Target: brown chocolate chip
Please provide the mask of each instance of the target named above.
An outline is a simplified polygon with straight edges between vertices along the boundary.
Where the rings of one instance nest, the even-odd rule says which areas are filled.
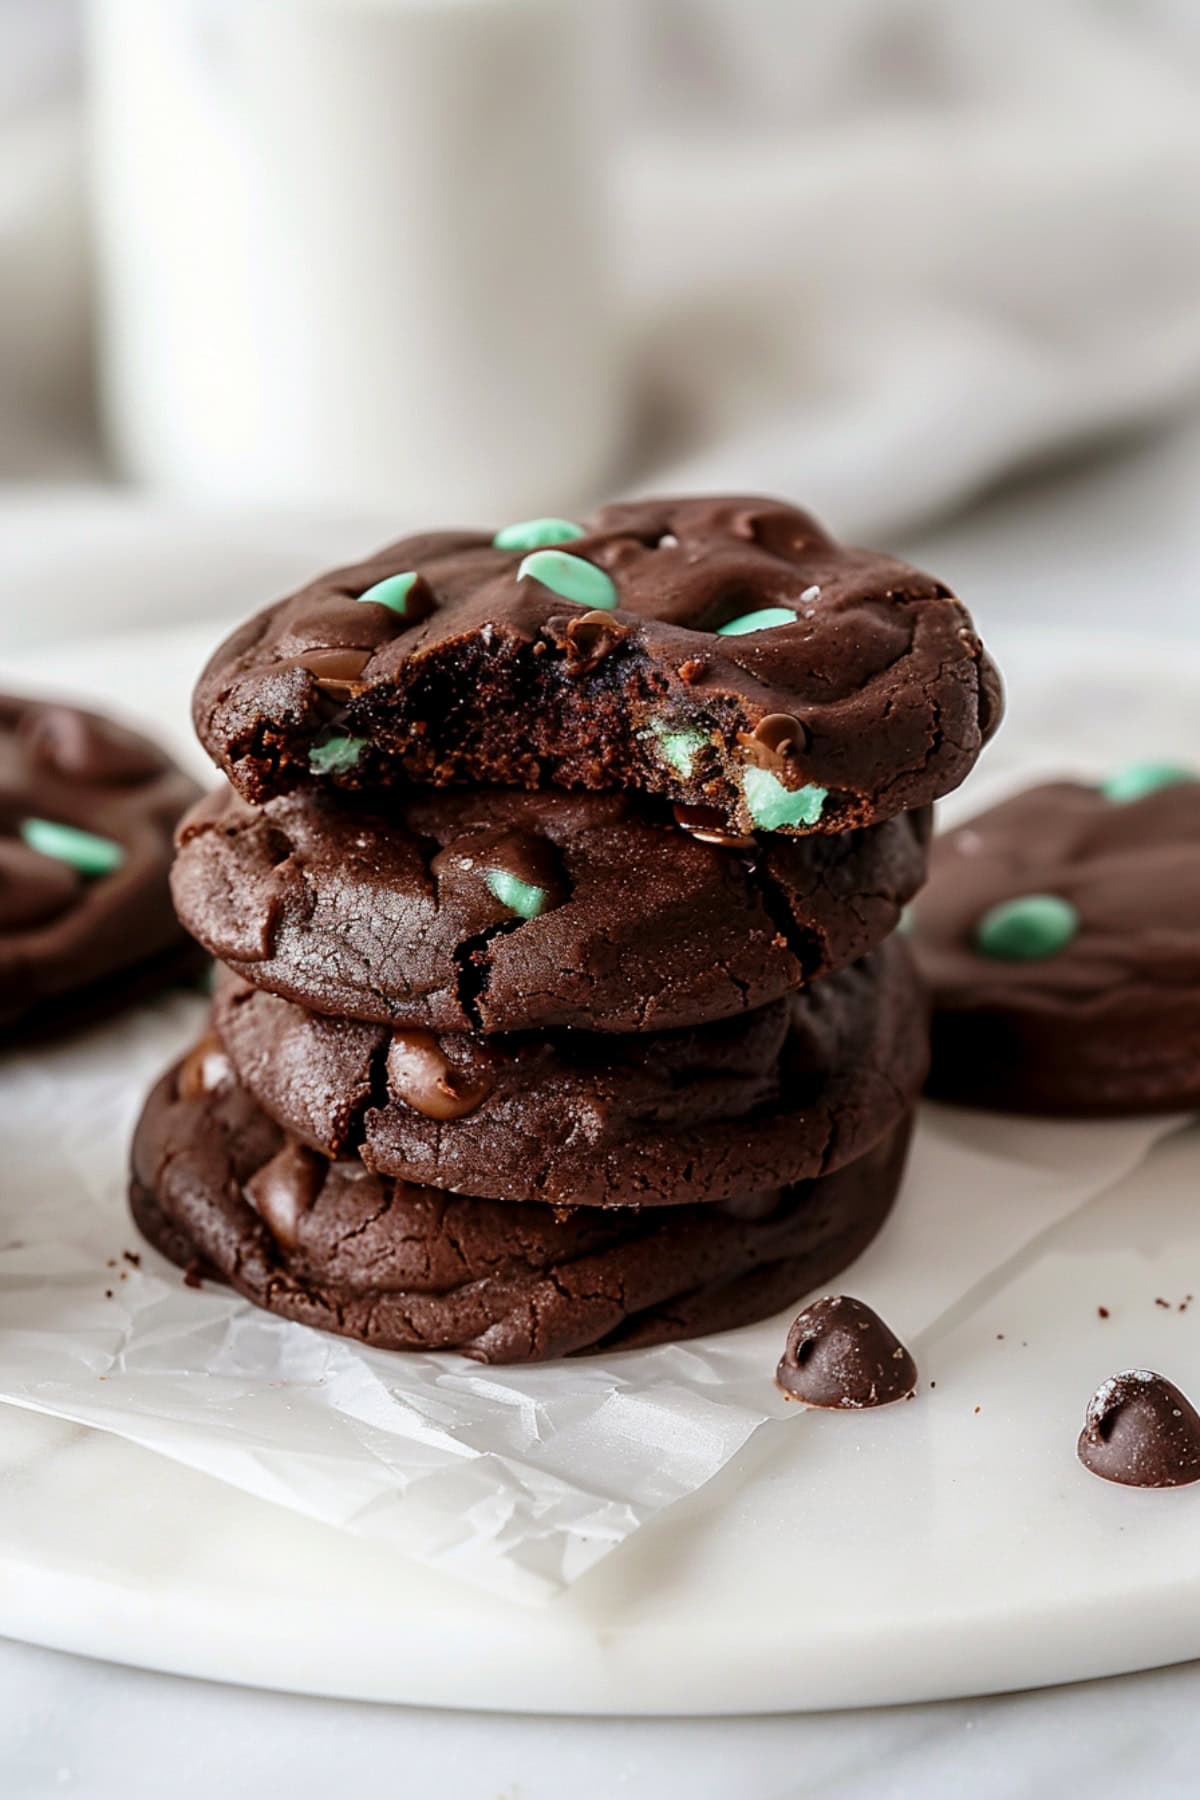
[[[568,675],[581,675],[590,671],[629,635],[632,626],[615,619],[609,611],[598,609],[564,619],[552,618],[546,626],[565,653]]]
[[[700,841],[720,847],[744,851],[755,847],[756,839],[752,836],[734,834],[728,830],[724,815],[718,809],[701,805],[675,804],[672,809],[675,822],[679,828]]]
[[[294,1248],[298,1240],[300,1222],[315,1202],[320,1192],[327,1164],[312,1149],[297,1143],[289,1143],[251,1177],[244,1187],[247,1196],[276,1239],[288,1249]]]
[[[191,1050],[180,1065],[177,1081],[177,1092],[180,1099],[186,1101],[196,1101],[233,1081],[233,1070],[219,1038],[213,1033],[208,1033]]]
[[[390,1092],[425,1117],[441,1121],[459,1119],[475,1111],[488,1096],[494,1084],[492,1075],[482,1066],[469,1071],[451,1065],[434,1034],[423,1030],[395,1031],[386,1060],[387,1078]]]
[[[1172,1487],[1200,1481],[1200,1415],[1175,1385],[1154,1371],[1138,1369],[1120,1373],[1103,1383],[1091,1400],[1077,1447],[1078,1458],[1090,1472],[1113,1483],[1142,1487]]]
[[[288,660],[283,666],[303,668],[313,675],[319,688],[334,698],[342,699],[351,697],[360,687],[359,678],[371,656],[372,651],[352,648],[327,648],[309,650]]]
[[[63,775],[88,784],[123,784],[144,781],[164,772],[165,759],[141,738],[110,721],[99,719],[67,705],[56,705],[29,712],[23,720],[19,731],[39,763]]]
[[[748,759],[761,767],[774,770],[806,749],[809,742],[809,732],[800,720],[784,712],[765,715],[750,734],[739,734],[739,741],[747,751]]]
[[[787,1395],[815,1408],[858,1409],[883,1405],[911,1397],[917,1385],[917,1368],[910,1353],[878,1315],[861,1301],[848,1296],[830,1296],[813,1303],[794,1320],[776,1375],[777,1384]]]
[[[59,915],[74,901],[82,885],[81,874],[65,861],[43,855],[17,839],[2,839],[0,843],[0,932],[11,932],[36,927]]]

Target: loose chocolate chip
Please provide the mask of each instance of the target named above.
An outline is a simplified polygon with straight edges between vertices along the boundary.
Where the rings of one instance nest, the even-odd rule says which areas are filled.
[[[14,931],[40,925],[64,911],[76,897],[80,886],[80,874],[64,861],[43,855],[18,840],[0,840],[0,931]]]
[[[1090,1472],[1111,1482],[1138,1487],[1174,1487],[1200,1481],[1200,1415],[1175,1385],[1154,1371],[1139,1369],[1121,1372],[1103,1383],[1091,1400],[1077,1447],[1078,1458]]]
[[[791,1327],[775,1379],[785,1394],[815,1408],[858,1409],[883,1405],[911,1397],[917,1385],[917,1370],[912,1356],[875,1311],[850,1296],[830,1296],[817,1301],[800,1313]]]
[[[614,618],[610,612],[596,609],[565,621],[551,620],[550,627],[561,626],[561,645],[566,655],[567,673],[580,676],[590,671],[629,635],[631,627]]]
[[[452,888],[463,881],[482,881],[495,898],[510,911],[523,918],[533,918],[564,903],[570,893],[556,849],[546,837],[524,829],[499,827],[469,834],[450,843],[433,858],[430,868],[440,887]]]
[[[477,1110],[492,1090],[495,1078],[481,1066],[469,1071],[454,1067],[445,1055],[436,1037],[425,1030],[395,1031],[387,1054],[386,1069],[390,1092],[427,1118],[442,1121],[460,1119]]]
[[[215,1092],[233,1081],[233,1070],[220,1039],[213,1033],[208,1033],[191,1050],[180,1065],[177,1080],[177,1092],[181,1100],[193,1102]]]
[[[122,785],[147,780],[163,772],[166,762],[148,743],[117,725],[62,704],[31,711],[22,722],[21,736],[28,742],[36,760],[60,774],[85,783]]]
[[[1054,894],[1028,894],[993,906],[979,919],[974,936],[975,947],[983,955],[1001,960],[1020,961],[1037,960],[1055,955],[1073,940],[1079,928],[1079,914],[1072,903]]]
[[[288,660],[284,666],[301,668],[313,675],[320,690],[337,698],[348,698],[355,692],[359,684],[358,680],[373,652],[351,648],[326,648],[309,650]]]
[[[290,1142],[246,1182],[245,1193],[276,1239],[288,1249],[294,1248],[298,1240],[300,1223],[319,1195],[328,1163],[306,1146]]]
[[[738,835],[730,833],[726,827],[724,814],[717,809],[701,805],[675,804],[672,809],[675,822],[678,827],[701,842],[736,850],[746,850],[755,848],[756,840],[752,835]]]

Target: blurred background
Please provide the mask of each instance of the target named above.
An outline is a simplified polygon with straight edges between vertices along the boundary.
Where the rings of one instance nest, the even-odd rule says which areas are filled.
[[[413,527],[578,511],[619,491],[688,487],[778,491],[812,506],[841,534],[904,548],[957,584],[991,631],[1032,620],[1199,635],[1200,520],[1200,8],[1181,0],[405,0],[0,0],[0,650],[59,641],[64,634],[232,617],[332,562]]]

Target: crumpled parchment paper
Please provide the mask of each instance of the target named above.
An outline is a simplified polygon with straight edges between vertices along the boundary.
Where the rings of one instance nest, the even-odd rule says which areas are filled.
[[[273,1502],[363,1536],[501,1595],[535,1603],[559,1593],[650,1519],[715,1476],[756,1431],[804,1430],[804,1413],[777,1395],[772,1379],[790,1316],[690,1343],[525,1368],[486,1369],[451,1354],[384,1354],[268,1316],[214,1285],[195,1291],[137,1236],[124,1202],[127,1144],[145,1090],[200,1027],[203,1003],[180,994],[61,1045],[0,1058],[0,1400],[110,1431]],[[880,1238],[836,1286],[870,1301],[909,1343],[952,1308],[961,1310],[1044,1231],[1132,1170],[1174,1120],[1070,1124],[1004,1119],[929,1107],[923,1112],[898,1208]]]

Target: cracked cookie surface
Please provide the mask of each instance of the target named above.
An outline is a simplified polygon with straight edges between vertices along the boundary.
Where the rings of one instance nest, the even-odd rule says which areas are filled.
[[[217,986],[212,1023],[242,1083],[268,1113],[309,1145],[333,1156],[358,1155],[373,1170],[496,1200],[594,1206],[659,1206],[719,1201],[825,1174],[863,1154],[912,1107],[926,1073],[928,1036],[924,1003],[905,945],[894,938],[868,959],[797,994],[731,1020],[671,1033],[619,1036],[566,1031],[491,1037],[381,1027],[318,1015],[227,977]]]
[[[632,790],[714,809],[729,831],[838,832],[927,804],[959,785],[1000,719],[1001,689],[965,609],[943,584],[890,557],[841,545],[806,513],[773,499],[733,497],[642,501],[608,506],[588,522],[534,521],[496,533],[440,532],[404,539],[359,564],[334,571],[250,620],[217,650],[197,685],[193,714],[201,742],[243,795],[257,802],[302,783],[372,788],[397,782]]]
[[[493,1032],[569,1026],[599,1032],[664,1031],[744,1013],[864,956],[889,933],[925,874],[928,816],[908,814],[866,830],[798,841],[770,835],[729,846],[677,825],[671,812],[629,796],[494,791],[445,790],[371,797],[304,790],[253,809],[227,790],[201,803],[184,821],[171,885],[181,919],[207,949],[253,984],[327,1013],[422,1029]]]
[[[388,1349],[458,1349],[481,1362],[512,1363],[654,1344],[745,1324],[775,1312],[812,1287],[826,1283],[863,1250],[885,1220],[902,1173],[911,1118],[902,1115],[868,1153],[824,1178],[720,1205],[654,1211],[514,1206],[448,1194],[370,1173],[356,1160],[330,1161],[283,1134],[237,1083],[227,1059],[209,1043],[198,1048],[158,1083],[148,1100],[134,1140],[130,1194],[134,1218],[152,1243],[196,1278],[223,1278],[245,1297],[277,1314]]]

